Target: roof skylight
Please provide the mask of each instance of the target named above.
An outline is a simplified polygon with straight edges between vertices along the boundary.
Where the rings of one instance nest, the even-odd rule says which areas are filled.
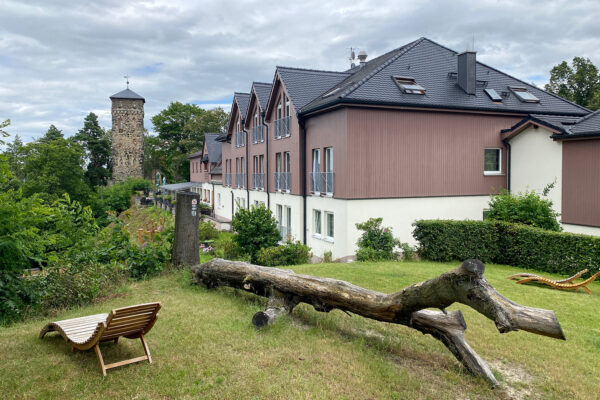
[[[484,91],[493,102],[502,102],[502,97],[493,89],[484,89]]]
[[[539,103],[540,101],[539,99],[527,90],[527,88],[523,87],[510,87],[511,90],[520,101],[528,103]]]
[[[426,90],[425,88],[418,84],[414,78],[410,77],[392,76],[393,79],[402,91],[403,93],[424,95]]]

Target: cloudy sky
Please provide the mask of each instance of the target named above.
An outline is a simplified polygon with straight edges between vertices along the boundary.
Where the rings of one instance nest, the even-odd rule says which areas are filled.
[[[207,107],[221,105],[229,111],[233,91],[249,91],[252,80],[272,82],[275,65],[342,71],[349,66],[347,59],[350,46],[366,51],[371,58],[423,36],[427,37],[456,50],[464,50],[473,39],[479,60],[540,86],[546,83],[552,66],[576,56],[588,57],[600,67],[600,1],[457,0],[449,1],[291,1],[204,1],[97,0],[93,2],[57,0],[0,0],[0,121],[9,118],[13,121],[9,131],[30,142],[42,135],[51,123],[70,136],[82,126],[84,116],[91,111],[99,115],[101,124],[110,128],[110,95],[125,88],[124,74],[131,75],[131,88],[146,98],[146,128],[152,129],[150,118],[173,101],[191,102]]]

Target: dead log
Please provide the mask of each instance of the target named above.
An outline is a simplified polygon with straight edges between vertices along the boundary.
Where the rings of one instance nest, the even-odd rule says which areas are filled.
[[[289,270],[258,266],[242,262],[214,259],[206,263],[192,267],[193,283],[208,287],[227,286],[240,289],[269,298],[266,311],[255,314],[252,321],[257,327],[271,324],[279,315],[291,312],[298,303],[302,302],[312,305],[317,311],[328,312],[334,308],[380,321],[401,324],[431,335],[442,342],[470,373],[482,377],[495,387],[497,382],[485,361],[478,356],[464,339],[466,324],[460,311],[445,312],[445,308],[456,302],[468,305],[494,322],[500,333],[520,330],[564,340],[564,334],[553,311],[522,306],[500,295],[487,281],[484,276],[485,265],[479,260],[467,260],[458,267],[437,277],[411,286],[390,295],[365,289],[341,280],[296,274]],[[425,310],[437,307],[440,311]]]

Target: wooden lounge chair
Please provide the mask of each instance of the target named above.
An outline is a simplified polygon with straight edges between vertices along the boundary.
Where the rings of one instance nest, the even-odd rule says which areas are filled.
[[[600,275],[600,271],[596,273],[589,278],[578,283],[572,283],[578,278],[589,271],[585,269],[568,278],[560,280],[551,280],[535,274],[527,273],[521,273],[510,276],[508,279],[517,280],[516,284],[522,284],[530,282],[546,284],[556,289],[565,290],[576,290],[582,287],[590,296],[592,293],[587,287],[587,285],[595,280]]]
[[[136,305],[112,310],[109,314],[100,314],[48,323],[41,331],[39,337],[43,338],[47,332],[58,331],[67,342],[71,344],[71,351],[94,349],[99,362],[102,373],[105,377],[108,369],[146,360],[152,363],[152,359],[144,335],[150,331],[157,319],[161,302]],[[140,338],[146,355],[105,365],[99,346],[99,342],[110,341],[117,343],[120,336],[132,339]]]

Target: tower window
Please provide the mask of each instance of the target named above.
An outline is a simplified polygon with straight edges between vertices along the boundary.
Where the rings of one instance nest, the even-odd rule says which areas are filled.
[[[122,119],[119,119],[118,122],[118,128],[119,132],[122,132],[123,130],[123,124]]]

